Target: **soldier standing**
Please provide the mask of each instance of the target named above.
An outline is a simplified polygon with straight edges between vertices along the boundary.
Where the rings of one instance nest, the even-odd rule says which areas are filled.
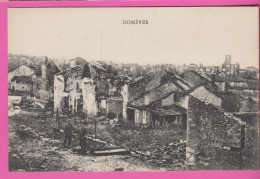
[[[71,144],[73,133],[72,133],[75,128],[74,127],[71,123],[70,119],[66,125],[65,124],[64,132],[65,136],[64,143],[64,148],[68,142],[68,146],[72,145]]]
[[[78,130],[78,137],[81,149],[80,152],[83,154],[87,153],[86,152],[86,137],[85,139],[87,132],[87,130],[84,126],[82,122]]]

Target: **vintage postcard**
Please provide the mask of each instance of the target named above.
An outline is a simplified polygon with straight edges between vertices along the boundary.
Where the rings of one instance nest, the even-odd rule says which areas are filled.
[[[246,6],[242,7],[114,7],[50,8],[8,8],[8,157],[9,172],[113,171],[170,171],[233,170],[259,170],[259,8],[255,6]]]

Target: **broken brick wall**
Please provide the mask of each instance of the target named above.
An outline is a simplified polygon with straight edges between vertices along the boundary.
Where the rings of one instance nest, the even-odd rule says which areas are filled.
[[[232,116],[213,104],[204,102],[194,96],[190,96],[189,100],[187,126],[187,142],[186,157],[187,161],[196,165],[203,163],[209,167],[208,169],[224,169],[237,169],[239,162],[237,160],[241,159],[239,152],[234,152],[234,151],[239,151],[244,141],[243,130],[243,126],[246,124],[239,119]]]

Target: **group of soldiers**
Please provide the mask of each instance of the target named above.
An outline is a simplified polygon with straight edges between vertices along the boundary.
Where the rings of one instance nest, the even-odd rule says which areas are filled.
[[[86,152],[86,139],[87,129],[85,128],[83,123],[80,123],[80,125],[78,129],[76,130],[74,126],[72,124],[70,120],[69,119],[64,128],[64,136],[65,134],[64,144],[63,142],[64,147],[65,147],[67,143],[69,147],[71,144],[72,139],[73,135],[73,132],[76,131],[77,131],[78,141],[79,139],[80,149],[81,147],[80,152],[81,154],[85,154]]]

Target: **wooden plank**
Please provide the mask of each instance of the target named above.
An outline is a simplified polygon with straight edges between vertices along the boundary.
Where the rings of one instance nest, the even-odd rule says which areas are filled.
[[[123,148],[119,148],[117,149],[109,149],[97,151],[92,152],[94,153],[92,154],[98,156],[113,155],[127,155],[131,153],[127,150]]]

